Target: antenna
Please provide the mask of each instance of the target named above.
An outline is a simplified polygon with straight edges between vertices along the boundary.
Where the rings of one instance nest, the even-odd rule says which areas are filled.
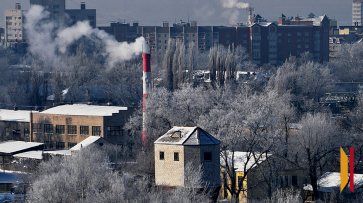
[[[188,24],[189,22],[189,11],[188,13]]]

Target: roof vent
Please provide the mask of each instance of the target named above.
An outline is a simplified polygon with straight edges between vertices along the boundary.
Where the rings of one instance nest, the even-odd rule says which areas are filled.
[[[182,136],[181,135],[181,131],[175,131],[172,135],[171,137],[176,138],[181,138]]]

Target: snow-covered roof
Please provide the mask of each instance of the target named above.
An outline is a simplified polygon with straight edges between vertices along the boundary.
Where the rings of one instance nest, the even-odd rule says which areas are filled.
[[[43,151],[44,155],[45,154],[59,155],[70,156],[71,154],[71,150],[66,149],[64,150],[55,150]]]
[[[154,143],[157,144],[166,144],[185,145],[213,145],[220,144],[220,141],[215,138],[200,128],[198,127],[189,127],[175,126],[162,136],[157,139]]]
[[[294,18],[290,21],[309,21],[313,22],[313,25],[316,26],[321,26],[321,23],[325,16],[324,14],[324,16],[312,17],[307,17],[305,18],[299,17],[299,19],[296,19]]]
[[[10,141],[1,142],[0,145],[0,153],[5,153],[14,154],[17,152],[19,152],[28,149],[44,145],[43,143],[33,142],[28,142],[20,141],[8,140]]]
[[[24,182],[23,181],[19,176],[20,173],[24,173],[22,172],[18,172],[5,170],[5,174],[3,170],[0,170],[0,183],[15,183],[17,181],[20,183]]]
[[[245,152],[235,151],[234,154],[234,165],[235,171],[240,172],[248,171],[249,170],[253,168],[258,164],[266,160],[266,154],[256,153],[249,152]],[[232,152],[230,151],[226,151],[226,155],[228,162],[229,166],[233,165],[232,164]],[[220,158],[220,162],[221,166],[225,166],[226,165],[225,160],[225,154],[221,154]],[[272,154],[267,154],[268,158]]]
[[[78,104],[74,104],[72,105],[63,105],[51,108],[44,111],[40,112],[40,114],[48,114],[69,115],[90,116],[112,116],[113,113],[119,113],[119,111],[125,111],[129,109],[127,107],[113,106],[100,106],[96,105]]]
[[[43,159],[42,153],[44,152],[41,150],[37,150],[35,151],[30,151],[21,153],[14,155],[14,157],[21,158],[39,159],[41,159],[39,160]]]
[[[30,122],[30,115],[31,111],[21,110],[14,110],[0,109],[0,120],[4,121],[8,121],[25,122]],[[33,113],[36,113],[38,111],[33,111]]]
[[[318,191],[323,192],[333,192],[331,191],[335,188],[340,188],[340,173],[338,172],[327,172],[321,176],[318,180]],[[354,187],[357,188],[363,185],[363,174],[354,174]],[[311,184],[309,184],[303,188],[305,189],[303,190],[312,191],[313,191]],[[350,183],[346,186],[349,188],[350,187]]]
[[[95,142],[100,139],[102,138],[98,136],[90,136],[84,140],[76,145],[69,150],[74,151],[76,151],[81,149],[82,148],[86,147],[91,144]]]

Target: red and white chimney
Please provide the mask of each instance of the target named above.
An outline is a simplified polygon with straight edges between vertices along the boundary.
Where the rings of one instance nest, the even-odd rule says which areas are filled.
[[[143,56],[143,132],[142,141],[143,147],[145,147],[146,139],[146,134],[147,136],[145,123],[146,121],[146,99],[148,96],[151,90],[151,76],[150,57],[150,53],[147,53],[148,50],[147,46],[146,49],[147,51],[144,51]]]

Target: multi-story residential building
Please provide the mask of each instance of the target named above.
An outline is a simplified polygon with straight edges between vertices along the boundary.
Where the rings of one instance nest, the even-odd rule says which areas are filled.
[[[42,6],[48,11],[50,15],[50,19],[57,19],[60,17],[65,15],[65,0],[30,0],[30,5],[40,5]]]
[[[66,9],[66,7],[65,0],[30,0],[30,4],[33,5],[40,5],[44,7],[50,14],[50,19],[56,20],[65,17],[67,13],[73,22],[70,23],[74,24],[78,21],[82,21],[87,20],[89,21],[92,27],[96,27],[96,9],[86,9],[86,5],[83,1],[81,4],[81,8],[79,9]]]
[[[174,39],[178,42],[188,46],[192,41],[196,45],[199,51],[207,51],[216,44],[221,44],[225,46],[243,46],[250,55],[251,59],[255,64],[260,65],[267,63],[274,65],[281,64],[290,56],[300,56],[301,53],[308,51],[314,55],[314,60],[321,63],[329,60],[329,28],[330,24],[337,24],[325,16],[316,17],[311,13],[308,17],[304,18],[300,17],[291,18],[287,18],[283,14],[279,19],[279,23],[268,22],[259,15],[255,15],[251,17],[251,23],[247,26],[242,25],[232,26],[197,26],[197,22],[186,23],[182,21],[175,23],[170,28],[168,22],[163,22],[163,26],[139,26],[135,22],[132,27],[128,24],[112,23],[110,27],[99,27],[115,37],[119,41],[133,41],[138,37],[144,36],[149,45],[151,54],[156,55],[165,53],[167,48],[169,39]]]
[[[353,0],[352,7],[352,25],[355,26],[362,26],[363,18],[363,0]]]
[[[48,149],[56,148],[60,149],[65,148],[70,148],[74,146],[90,136],[99,136],[104,138],[111,143],[129,147],[131,150],[133,143],[129,131],[125,132],[123,128],[128,119],[132,114],[134,109],[129,107],[105,106],[101,106],[80,104],[75,104],[73,105],[63,105],[51,108],[42,112],[32,114],[31,121],[31,141],[43,142]]]
[[[72,24],[74,24],[79,21],[89,21],[90,25],[94,28],[96,27],[96,9],[86,9],[86,5],[83,1],[81,4],[81,9],[69,9],[65,10],[65,14],[66,12],[72,20]]]
[[[4,33],[2,39],[2,43],[4,47],[8,48],[12,47],[15,50],[25,50],[22,48],[26,47],[25,38],[24,26],[25,18],[24,20],[25,12],[27,11],[21,10],[21,5],[18,3],[16,3],[15,8],[15,10],[5,10],[4,14],[5,20],[5,26]]]

